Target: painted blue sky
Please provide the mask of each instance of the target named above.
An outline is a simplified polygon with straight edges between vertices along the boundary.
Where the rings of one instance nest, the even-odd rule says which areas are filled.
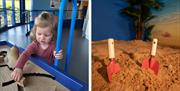
[[[159,0],[163,2],[164,2],[165,5],[164,6],[161,10],[156,11],[152,11],[153,13],[153,14],[157,15],[161,15],[164,14],[162,15],[171,13],[175,12],[179,12],[180,14],[180,0]]]

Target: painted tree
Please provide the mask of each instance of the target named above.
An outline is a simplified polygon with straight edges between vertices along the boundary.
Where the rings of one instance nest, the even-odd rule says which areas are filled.
[[[128,4],[128,6],[121,11],[121,13],[129,16],[132,17],[134,24],[134,28],[136,32],[136,39],[142,39],[142,37],[144,33],[144,31],[148,31],[147,32],[149,35],[152,29],[153,29],[154,25],[147,24],[149,23],[147,22],[155,17],[156,16],[152,15],[151,9],[153,9],[154,7],[155,10],[160,9],[163,5],[163,3],[157,0],[126,0]]]

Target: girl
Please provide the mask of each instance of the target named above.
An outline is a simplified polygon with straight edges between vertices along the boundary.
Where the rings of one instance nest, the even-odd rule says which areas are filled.
[[[27,47],[23,53],[22,53],[18,59],[16,64],[15,67],[14,71],[12,72],[11,77],[16,81],[20,81],[20,80],[22,76],[22,70],[29,57],[31,54],[35,54],[47,60],[48,62],[48,63],[52,64],[53,62],[54,57],[58,59],[62,59],[63,58],[62,51],[61,49],[57,54],[54,50],[55,50],[56,34],[56,24],[53,15],[47,12],[42,12],[39,16],[35,18],[35,25],[33,27],[32,31],[30,35],[33,40],[33,42],[27,46]]]

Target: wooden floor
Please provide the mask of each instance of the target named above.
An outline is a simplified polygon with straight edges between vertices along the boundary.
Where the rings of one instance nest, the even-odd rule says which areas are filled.
[[[82,30],[78,29],[75,29],[74,33],[74,37],[73,41],[72,50],[70,61],[69,68],[69,74],[82,81],[86,83],[88,83],[88,54],[89,56],[88,47],[89,44],[88,40],[82,37]],[[31,41],[30,38],[25,35],[27,31],[26,25],[22,25],[24,26],[20,26],[13,28],[12,28],[7,31],[0,34],[0,40],[10,41],[18,46],[23,48],[27,47],[28,44],[32,42]],[[62,47],[64,51],[64,57],[66,56],[65,54],[67,46],[69,34],[69,29],[63,29],[62,38]],[[62,61],[60,67],[61,68],[65,67],[64,66],[64,64]],[[65,57],[64,60],[65,62]]]

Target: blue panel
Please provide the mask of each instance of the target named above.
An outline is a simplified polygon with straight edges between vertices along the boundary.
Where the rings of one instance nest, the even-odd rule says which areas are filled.
[[[0,41],[0,45],[6,45],[10,47],[12,47],[14,44],[10,42],[4,41]]]
[[[59,69],[52,65],[50,65],[44,60],[39,57],[35,56],[31,56],[30,59],[31,61],[43,69],[46,70],[46,71],[54,76],[56,81],[60,83],[72,91],[88,91],[88,85],[85,83],[75,78],[68,74],[63,72]],[[12,46],[14,45],[9,42],[5,41],[0,41],[0,45],[6,45],[11,47]],[[19,49],[21,53],[24,49],[20,48]]]
[[[53,10],[55,9],[50,8],[50,1],[52,0],[32,0],[33,4],[32,2],[33,6],[32,4],[32,10]],[[59,0],[61,1],[63,0]],[[39,4],[40,4],[40,5],[39,6]]]

